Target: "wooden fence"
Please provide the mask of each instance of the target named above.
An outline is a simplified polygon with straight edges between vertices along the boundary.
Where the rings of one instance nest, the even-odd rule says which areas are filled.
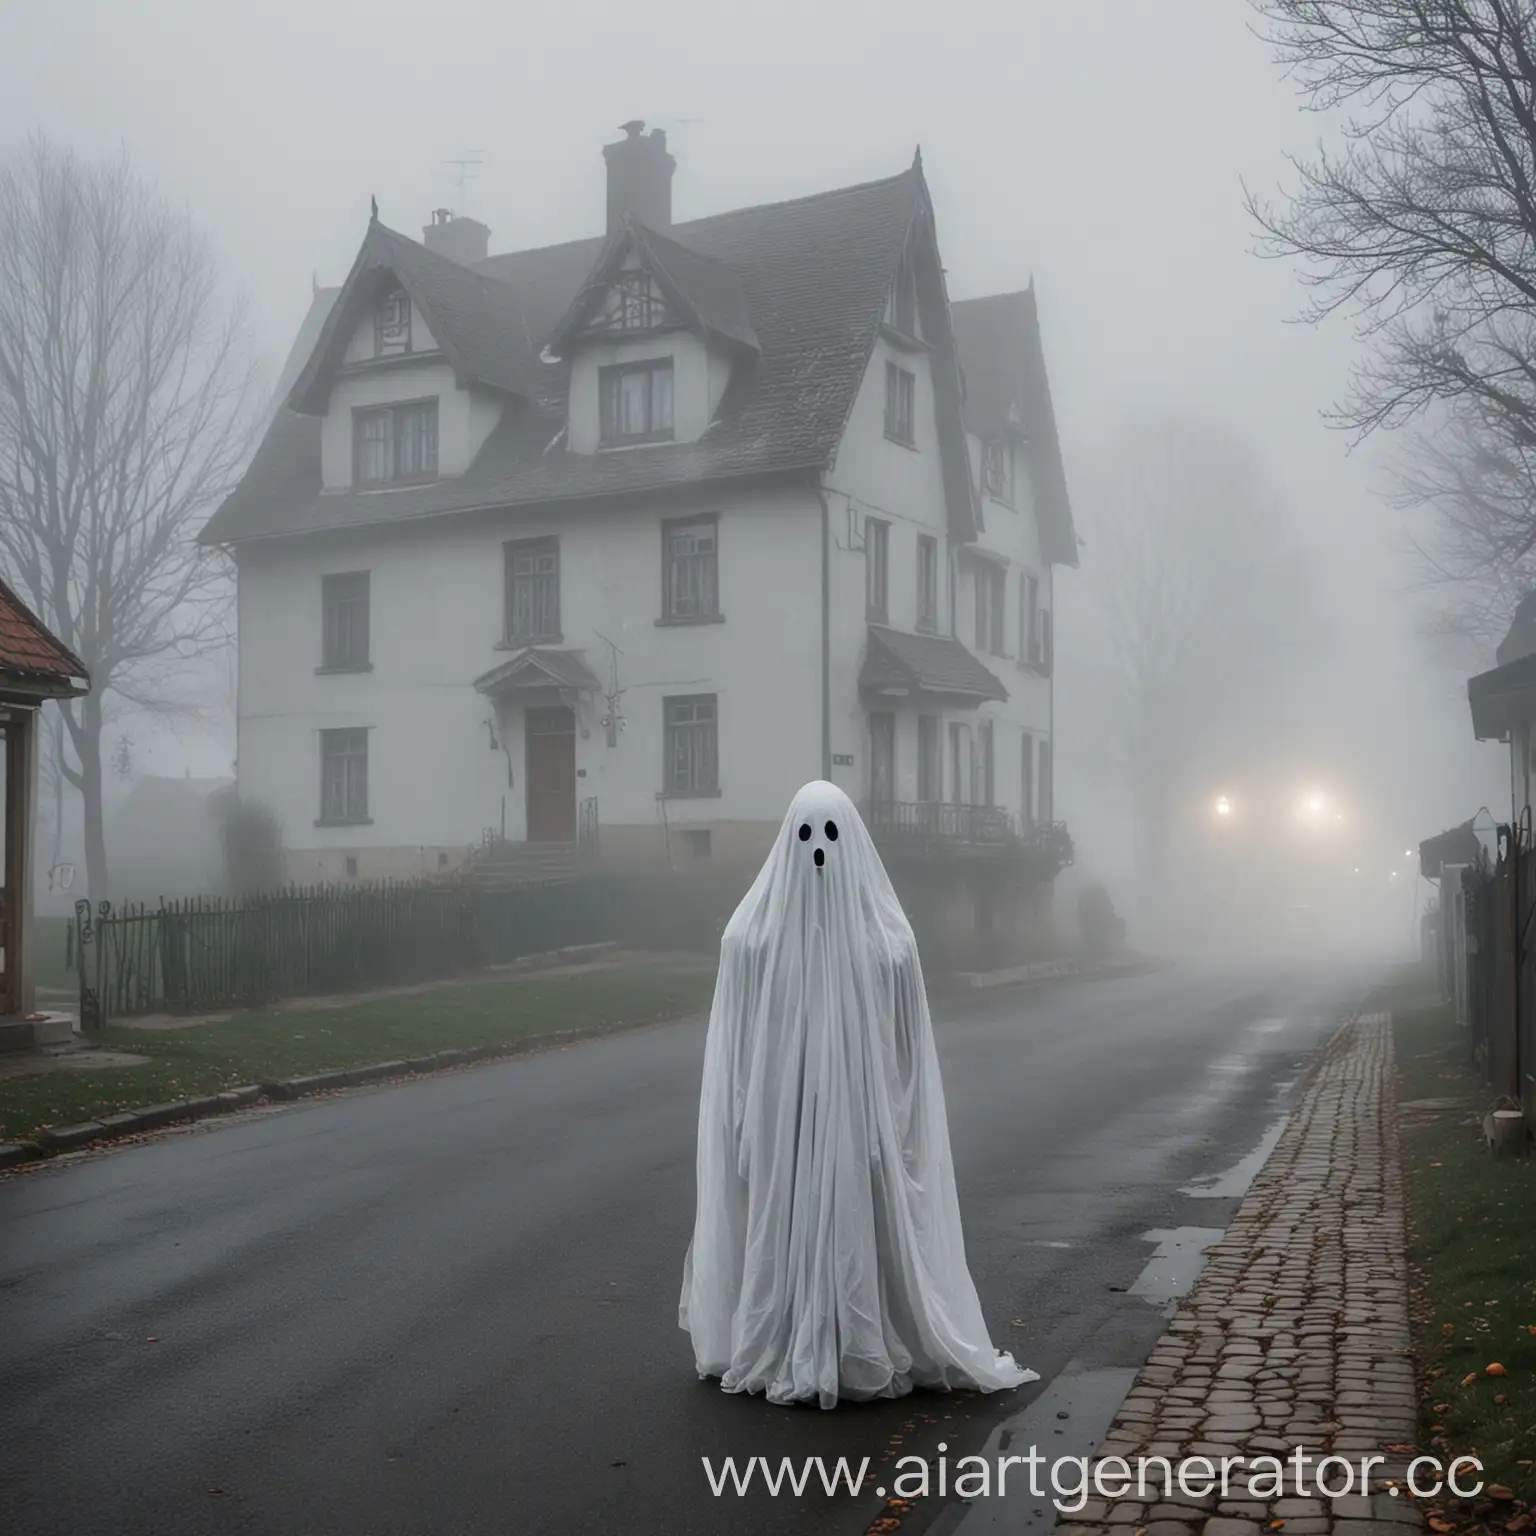
[[[1488,866],[1466,868],[1461,874],[1465,932],[1466,966],[1465,1003],[1471,1053],[1481,1068],[1489,1090],[1500,1099],[1516,1100],[1523,1108],[1528,1122],[1536,1126],[1536,853],[1528,826],[1500,828],[1499,857]]]
[[[157,905],[77,902],[75,929],[82,1029],[92,1033],[113,1017],[158,1012],[186,1013],[262,1005],[276,1000],[443,979],[534,954],[610,938],[618,921],[614,888],[594,878],[574,878],[551,884],[486,890],[469,881],[404,881],[355,886],[294,887],[258,897],[163,900]]]

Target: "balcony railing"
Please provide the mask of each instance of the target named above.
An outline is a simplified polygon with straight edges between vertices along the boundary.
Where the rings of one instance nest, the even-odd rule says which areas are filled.
[[[1053,866],[1053,874],[1073,863],[1074,853],[1071,837],[1063,822],[1033,822],[1021,827],[1017,818],[1003,808],[934,802],[903,802],[879,800],[862,807],[865,822],[876,841],[889,847],[936,852],[951,849],[1034,857]]]

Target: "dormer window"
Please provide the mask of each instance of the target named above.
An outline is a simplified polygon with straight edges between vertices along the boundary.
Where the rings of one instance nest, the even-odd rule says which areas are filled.
[[[354,485],[365,488],[413,483],[436,478],[438,463],[438,403],[435,399],[359,410],[353,412],[354,448]]]
[[[982,451],[983,465],[983,483],[986,494],[992,499],[1011,506],[1013,502],[1013,456],[1011,443],[1000,438],[984,442]]]
[[[674,433],[673,402],[673,361],[669,358],[599,369],[600,419],[600,443],[604,447],[672,440]]]
[[[411,302],[404,290],[397,290],[383,297],[375,312],[375,353],[379,358],[406,354],[411,351]]]

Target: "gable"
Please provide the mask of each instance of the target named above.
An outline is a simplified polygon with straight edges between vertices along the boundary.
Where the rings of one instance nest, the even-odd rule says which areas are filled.
[[[545,370],[539,365],[515,291],[508,285],[466,268],[375,222],[371,223],[350,274],[321,326],[315,346],[301,370],[285,403],[299,414],[320,415],[326,412],[331,384],[339,368],[362,359],[351,355],[353,347],[377,351],[358,335],[376,325],[380,303],[401,290],[409,298],[412,329],[417,322],[451,366],[459,386],[477,384],[531,400],[541,400],[546,392]]]
[[[342,367],[401,360],[425,354],[439,354],[441,350],[424,312],[388,271],[381,274],[371,309],[359,315],[341,358]]]
[[[953,305],[953,321],[963,377],[965,426],[984,441],[1005,436],[1022,446],[1044,549],[1052,564],[1078,565],[1077,539],[1057,430],[1033,287],[1022,292],[961,301]]]
[[[549,336],[548,349],[564,355],[574,342],[584,338],[640,335],[682,326],[710,342],[725,342],[752,354],[760,350],[740,279],[729,264],[668,237],[662,236],[630,220],[608,240],[568,310]]]
[[[597,336],[614,339],[643,334],[675,327],[680,320],[653,276],[633,253],[605,289],[599,291],[580,334],[585,337]]]

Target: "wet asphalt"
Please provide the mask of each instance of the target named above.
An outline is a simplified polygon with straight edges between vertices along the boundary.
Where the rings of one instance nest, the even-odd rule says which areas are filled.
[[[805,1536],[862,1531],[883,1508],[870,1487],[897,1455],[978,1450],[997,1424],[1040,1402],[1041,1436],[1091,1440],[1093,1427],[1045,1409],[1145,1358],[1171,1302],[1155,1258],[1165,1233],[1224,1226],[1310,1052],[1371,985],[1369,975],[1186,965],[1136,977],[1035,987],[945,1006],[936,1019],[970,1262],[994,1338],[1041,1374],[1041,1382],[989,1398],[924,1396],[834,1411],[776,1408],[699,1383],[675,1316],[681,1259],[691,1224],[693,1136],[704,1027],[697,1022],[657,1026],[474,1070],[262,1112],[134,1147],[73,1158],[0,1181],[0,1529],[13,1536],[174,1536],[242,1531],[269,1536],[517,1536],[523,1532]],[[712,1495],[700,1458],[871,1457],[872,1473],[862,1495]],[[902,1532],[952,1528],[966,1512],[936,1498],[897,1512]]]

